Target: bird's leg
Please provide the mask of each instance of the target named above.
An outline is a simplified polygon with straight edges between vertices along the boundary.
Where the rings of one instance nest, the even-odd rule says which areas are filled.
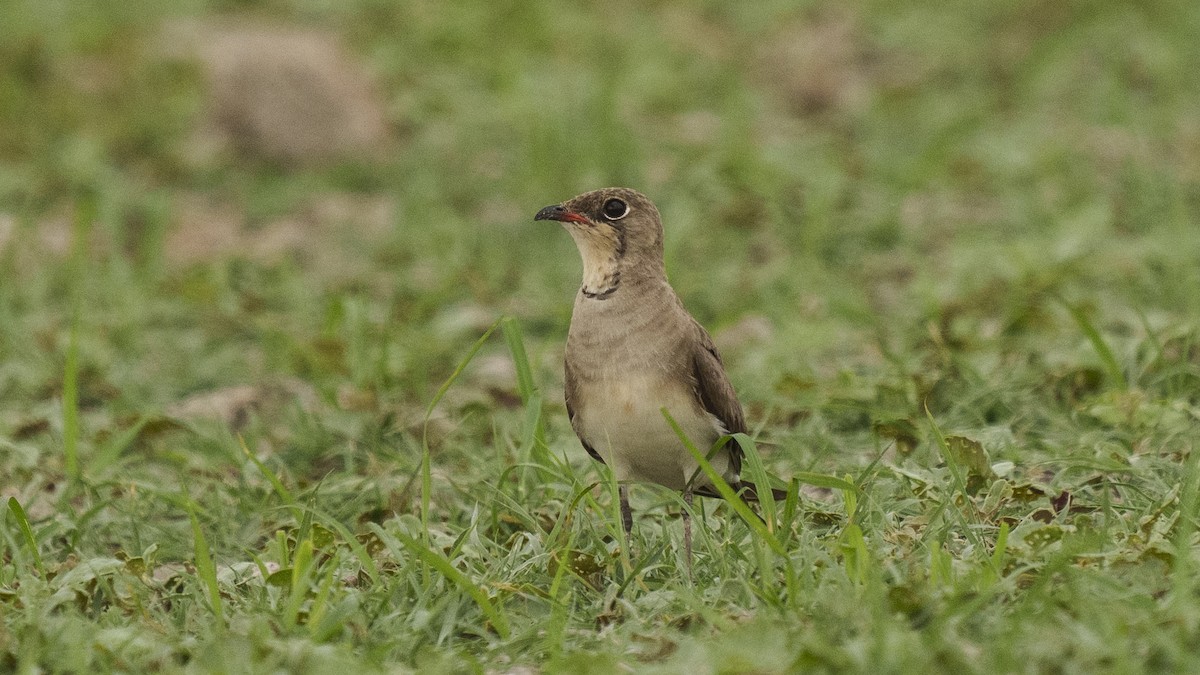
[[[632,514],[628,496],[629,489],[627,485],[619,485],[619,501],[623,527],[626,534],[626,542],[628,546],[631,542],[632,520]]]
[[[693,560],[691,510],[693,502],[693,495],[689,488],[683,494],[683,498],[685,505],[682,516],[684,533],[684,541],[687,570],[689,581],[693,579]]]

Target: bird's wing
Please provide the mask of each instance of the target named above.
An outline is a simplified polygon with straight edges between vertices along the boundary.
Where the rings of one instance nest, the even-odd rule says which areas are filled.
[[[710,336],[699,324],[694,323],[699,339],[694,342],[692,365],[696,396],[703,409],[716,418],[724,427],[727,434],[746,433],[744,413],[726,373],[722,361]],[[732,468],[735,473],[740,473],[743,451],[736,441],[730,441],[729,448]]]
[[[697,397],[704,409],[718,419],[729,434],[746,432],[744,413],[726,373],[716,348],[707,332],[697,323],[699,335],[693,355],[693,366]],[[746,501],[759,501],[761,497],[753,484],[740,480],[731,486]],[[728,445],[732,467],[735,473],[740,473],[744,450],[734,439]],[[708,497],[721,497],[712,486],[702,486],[694,493]],[[771,488],[771,497],[776,501],[787,499],[787,491]]]
[[[591,457],[599,462],[604,463],[603,459],[590,443],[584,437],[575,413],[575,407],[578,394],[577,382],[571,368],[569,360],[564,360],[564,397],[569,419],[572,427],[584,448]]]

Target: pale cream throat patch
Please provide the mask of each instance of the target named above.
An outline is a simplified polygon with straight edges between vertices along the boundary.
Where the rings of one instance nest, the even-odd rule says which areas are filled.
[[[615,233],[610,230],[603,232],[596,230],[583,231],[570,226],[569,232],[574,240],[580,253],[583,265],[583,290],[589,293],[600,293],[614,286],[619,278],[618,273],[617,238]]]

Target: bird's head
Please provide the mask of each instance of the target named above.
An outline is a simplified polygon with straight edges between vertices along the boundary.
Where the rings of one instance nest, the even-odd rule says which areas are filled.
[[[663,230],[659,212],[653,203],[639,192],[626,188],[605,188],[584,193],[562,203],[548,206],[537,212],[534,220],[551,220],[561,222],[574,239],[583,259],[586,277],[589,267],[610,264],[623,270],[626,275],[632,270],[660,274],[663,267]]]

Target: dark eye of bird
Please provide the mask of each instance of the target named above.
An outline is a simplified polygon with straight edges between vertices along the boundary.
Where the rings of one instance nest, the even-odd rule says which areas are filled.
[[[618,220],[628,214],[629,208],[627,204],[620,199],[615,198],[611,198],[604,203],[603,208],[603,213],[606,218],[610,220]]]

